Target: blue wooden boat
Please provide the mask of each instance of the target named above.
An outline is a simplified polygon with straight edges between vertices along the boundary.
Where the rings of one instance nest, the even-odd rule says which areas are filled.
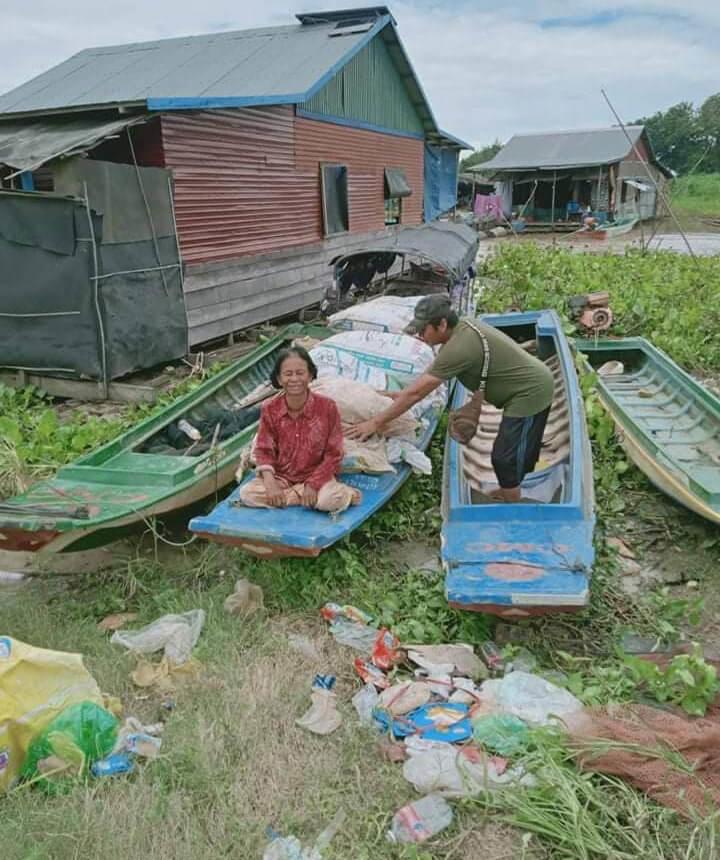
[[[541,457],[535,472],[524,479],[522,504],[494,503],[489,496],[495,478],[489,456],[502,414],[488,403],[484,407],[477,435],[466,447],[447,437],[443,486],[442,562],[446,571],[447,600],[456,608],[490,613],[511,618],[582,609],[588,602],[590,573],[593,562],[594,501],[591,452],[581,396],[572,355],[557,314],[548,311],[483,316],[484,321],[499,328],[537,354],[551,368],[555,379],[555,396],[545,432]],[[463,405],[469,392],[458,384],[453,397],[453,409]]]
[[[396,473],[372,474],[342,473],[339,479],[363,492],[362,502],[335,516],[299,507],[279,509],[246,508],[240,504],[240,486],[207,515],[193,518],[188,526],[191,531],[208,540],[233,546],[263,558],[300,557],[315,557],[362,524],[391,498],[410,476],[412,470],[405,463],[395,464]],[[429,445],[441,413],[429,415],[429,423],[425,426],[416,442],[416,447],[425,451]]]

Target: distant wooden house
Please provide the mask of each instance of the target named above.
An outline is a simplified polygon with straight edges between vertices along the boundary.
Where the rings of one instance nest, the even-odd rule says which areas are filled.
[[[503,210],[508,217],[513,213],[541,222],[558,222],[577,219],[580,211],[589,208],[602,218],[636,216],[643,220],[653,218],[659,213],[657,187],[661,188],[672,174],[657,160],[644,126],[627,126],[627,136],[620,127],[585,130],[516,135],[490,160],[470,168],[470,172],[495,183],[496,193],[501,196]],[[643,163],[647,163],[650,177]]]
[[[400,40],[395,21],[385,5],[368,8],[297,15],[298,24],[85,50],[0,98],[0,208],[8,198],[42,200],[44,225],[50,199],[68,195],[98,218],[94,250],[112,244],[116,259],[90,276],[99,288],[95,303],[99,328],[113,328],[102,317],[106,284],[128,283],[128,271],[142,270],[176,304],[184,301],[189,345],[198,344],[259,322],[291,313],[318,300],[331,279],[329,259],[396,225],[415,225],[434,219],[455,206],[458,154],[467,144],[440,130]],[[23,317],[24,335],[32,338],[34,308],[49,308],[44,327],[52,326],[52,289],[47,277],[35,296],[29,269],[24,294],[13,299],[14,325]],[[135,283],[121,314],[155,315],[158,329],[162,328],[163,303],[145,307],[143,292]],[[129,253],[133,241],[152,249],[152,264],[119,260],[120,244]],[[3,340],[3,299],[18,283],[0,270],[0,344]],[[21,364],[0,345],[0,366]],[[177,296],[168,282],[182,274],[182,289]],[[153,338],[153,325],[148,323],[145,338]],[[86,216],[82,242],[89,242]],[[70,370],[70,355],[58,365]],[[5,222],[0,213],[0,243]]]

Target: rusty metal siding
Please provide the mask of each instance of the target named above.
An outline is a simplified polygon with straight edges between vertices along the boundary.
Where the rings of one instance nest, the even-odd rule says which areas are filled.
[[[403,167],[414,193],[403,201],[402,223],[411,224],[422,223],[424,141],[296,117],[291,106],[278,106],[228,110],[181,112],[162,115],[162,144],[165,163],[174,174],[176,217],[183,260],[190,263],[225,260],[320,242],[323,238],[320,190],[320,162],[335,161],[348,166],[350,233],[384,229],[384,167]]]
[[[382,229],[384,225],[384,167],[400,167],[405,171],[412,193],[402,204],[402,224],[420,224],[423,216],[423,190],[424,142],[420,140],[314,120],[299,116],[296,121],[296,163],[298,171],[313,171],[318,180],[316,198],[320,217],[319,163],[324,161],[345,164],[348,169],[348,185],[350,233]]]
[[[294,111],[290,105],[229,110],[196,111],[162,115],[162,130],[166,163],[174,172],[176,213],[182,256],[188,262],[203,262],[261,253],[285,247],[321,240],[317,179],[313,173],[295,170],[294,133]]]

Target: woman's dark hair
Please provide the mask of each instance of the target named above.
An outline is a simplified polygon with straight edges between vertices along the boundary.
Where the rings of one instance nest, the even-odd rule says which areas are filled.
[[[313,380],[317,378],[318,372],[317,368],[307,350],[300,346],[294,346],[280,350],[278,354],[272,371],[270,376],[270,380],[274,388],[281,388],[280,379],[281,366],[288,357],[298,357],[304,361]]]

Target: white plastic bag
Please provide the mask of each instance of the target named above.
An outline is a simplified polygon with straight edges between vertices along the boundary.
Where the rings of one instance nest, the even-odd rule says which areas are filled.
[[[352,703],[358,715],[361,724],[370,727],[374,727],[373,710],[379,703],[379,694],[374,684],[368,683],[359,690],[352,698]]]
[[[518,767],[508,769],[500,774],[491,758],[472,748],[455,747],[451,744],[445,744],[425,751],[406,746],[410,758],[403,764],[403,775],[407,781],[411,783],[419,793],[435,792],[447,796],[472,796],[484,790],[492,790],[514,783],[525,785],[534,784],[534,779]]]
[[[388,441],[387,452],[388,459],[391,464],[403,461],[410,465],[414,473],[418,474],[429,475],[432,473],[432,464],[430,459],[425,453],[421,451],[414,445],[404,440],[396,438],[393,438]]]
[[[141,654],[150,654],[162,649],[170,664],[177,666],[186,662],[190,659],[192,651],[199,638],[205,619],[205,612],[201,608],[180,614],[169,614],[136,631],[124,630],[116,631],[111,639],[112,643],[119,644],[132,651]]]
[[[561,719],[567,715],[581,711],[584,707],[579,700],[566,690],[534,674],[521,671],[514,671],[499,679],[492,679],[484,682],[481,687],[483,697],[488,696],[496,703],[498,712],[512,714],[533,725],[549,725],[555,722],[554,718]]]

